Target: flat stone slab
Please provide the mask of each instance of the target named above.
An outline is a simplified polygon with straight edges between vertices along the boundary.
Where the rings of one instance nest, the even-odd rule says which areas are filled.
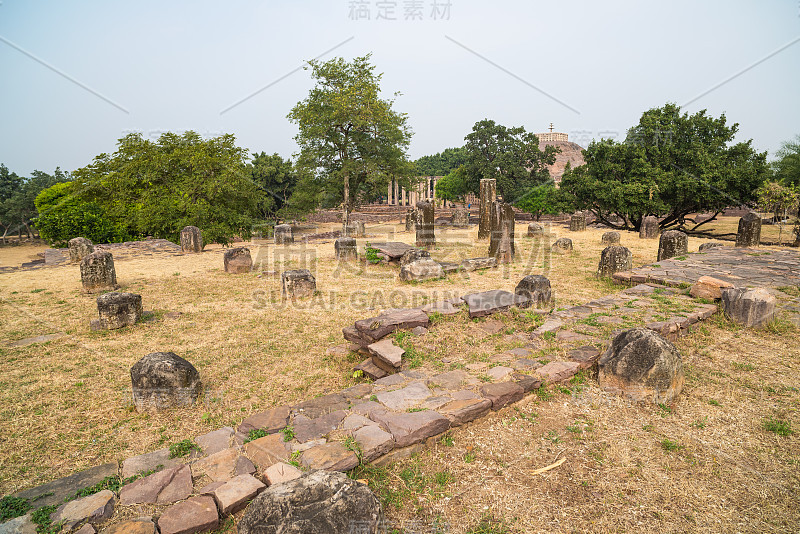
[[[301,477],[303,473],[294,466],[280,462],[272,465],[263,471],[263,477],[269,486],[275,485],[290,481]]]
[[[285,462],[289,459],[289,452],[281,434],[273,434],[245,443],[244,448],[247,455],[259,468],[264,469],[276,463]]]
[[[356,366],[354,367],[354,371],[360,371],[368,378],[377,381],[387,376],[387,372],[379,367],[375,364],[372,357],[366,359]]]
[[[478,398],[480,399],[455,400],[438,409],[438,412],[445,416],[450,422],[451,426],[459,426],[483,416],[492,408],[492,401],[487,398]]]
[[[31,501],[35,501],[37,506],[61,505],[66,498],[71,496],[83,488],[95,485],[107,477],[118,474],[118,464],[114,462],[94,467],[47,483],[37,487],[28,489],[14,494],[15,497],[25,498]]]
[[[589,345],[568,351],[568,355],[571,361],[576,362],[580,365],[580,369],[586,369],[592,367],[599,359],[601,354],[600,350],[593,346]]]
[[[323,437],[338,427],[348,414],[343,410],[338,410],[314,419],[303,416],[296,417],[293,424],[294,436],[300,443],[303,443]]]
[[[492,405],[492,410],[496,411],[507,405],[518,401],[522,399],[524,395],[524,388],[513,382],[495,382],[497,383],[487,384],[481,387],[480,392],[483,397],[491,401]]]
[[[98,523],[111,517],[114,511],[115,497],[113,492],[109,490],[103,490],[94,494],[68,502],[60,506],[50,517],[53,523],[63,522],[67,528],[71,528],[81,522],[86,521],[93,523]]]
[[[265,431],[269,434],[277,432],[284,428],[288,423],[288,419],[290,410],[288,406],[280,406],[262,412],[251,415],[244,420],[239,426],[237,430],[242,433],[248,434],[250,430],[261,429]]]
[[[494,380],[498,381],[501,380],[513,372],[513,370],[511,367],[499,366],[495,366],[488,370],[486,374]]]
[[[430,316],[434,313],[447,316],[458,314],[461,310],[449,301],[441,301],[422,306],[420,309]]]
[[[370,242],[370,247],[376,249],[381,254],[387,257],[388,260],[393,261],[399,260],[403,255],[403,254],[409,250],[415,249],[416,247],[400,242],[382,242],[374,243]]]
[[[416,406],[421,402],[432,395],[431,390],[422,382],[414,382],[403,388],[389,392],[381,392],[376,394],[378,401],[389,409],[397,411],[403,411]]]
[[[167,508],[158,519],[158,526],[161,534],[192,534],[217,528],[219,521],[218,509],[214,499],[209,496],[196,496]]]
[[[103,530],[103,534],[156,534],[156,525],[150,518],[143,518],[141,519],[127,520],[113,525]]]
[[[213,492],[213,496],[216,502],[221,515],[230,515],[242,509],[262,490],[266,488],[265,484],[249,474],[243,474],[235,477],[219,487]]]
[[[371,344],[367,347],[371,354],[383,364],[393,370],[400,370],[402,363],[402,357],[406,351],[394,344],[393,340],[388,338]],[[381,367],[380,363],[376,364]]]
[[[208,476],[213,481],[227,481],[239,475],[246,474],[251,474],[255,472],[255,468],[252,463],[247,457],[243,456],[238,448],[232,447],[215,453],[209,456],[196,461],[191,466],[192,475],[196,477],[204,475]]]
[[[301,413],[310,418],[314,419],[338,410],[347,410],[350,404],[349,400],[341,393],[333,393],[304,401],[292,406],[292,413]]]
[[[301,458],[301,464],[310,469],[320,469],[334,471],[346,471],[358,466],[358,458],[354,452],[349,450],[340,442],[333,442],[314,447],[304,452]]]
[[[366,425],[353,432],[353,437],[359,445],[363,453],[365,460],[371,461],[386,454],[394,448],[394,437],[389,433],[380,428],[378,425]]]
[[[453,370],[434,376],[428,380],[428,386],[433,387],[438,387],[447,390],[455,391],[460,390],[466,386],[471,386],[479,384],[480,381],[468,373],[462,370]]]
[[[551,362],[536,370],[535,372],[545,380],[550,383],[562,382],[571,378],[581,369],[581,363],[573,361],[569,362],[555,361],[557,362]]]
[[[469,307],[469,318],[481,317],[506,310],[513,306],[525,307],[530,304],[530,299],[502,290],[493,290],[465,295],[462,298]]]
[[[427,314],[419,308],[393,310],[382,314],[376,317],[356,321],[355,326],[359,333],[366,338],[376,341],[397,330],[407,329],[409,330],[419,326],[428,327],[430,321]]]
[[[120,503],[126,506],[134,504],[167,504],[188,498],[191,494],[193,489],[191,471],[189,465],[182,465],[161,471],[135,481],[122,487],[120,491]]]
[[[151,452],[129,458],[123,461],[121,475],[124,480],[140,473],[147,472],[163,468],[171,468],[181,464],[181,460],[176,458],[169,458],[170,453],[168,447]]]
[[[31,520],[31,513],[11,519],[0,524],[0,534],[37,534],[37,525]]]
[[[447,430],[450,424],[448,419],[435,411],[420,411],[422,412],[401,413],[387,412],[373,413],[371,418],[380,424],[394,436],[396,448],[405,447],[439,434]]]
[[[533,370],[542,367],[543,364],[539,361],[526,358],[522,358],[510,364],[512,368],[518,371]]]
[[[58,339],[66,335],[65,332],[59,332],[55,333],[49,334],[26,338],[15,341],[8,344],[9,347],[21,347],[28,346],[34,344],[43,343],[57,339]]]
[[[229,427],[225,427],[196,437],[194,440],[202,449],[203,455],[208,456],[214,454],[230,447],[235,432],[233,428]]]

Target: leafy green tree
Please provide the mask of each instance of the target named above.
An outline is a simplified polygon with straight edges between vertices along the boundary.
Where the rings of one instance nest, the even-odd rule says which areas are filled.
[[[6,201],[10,199],[22,186],[22,178],[15,173],[10,171],[4,164],[0,164],[0,226],[3,230],[2,240],[5,244],[7,234],[15,224],[15,220],[9,206],[6,206]]]
[[[390,178],[395,177],[407,186],[412,167],[405,154],[412,134],[407,122],[407,115],[393,110],[394,99],[380,99],[380,82],[382,75],[374,73],[375,67],[369,63],[370,54],[348,62],[341,58],[335,58],[327,62],[309,61],[308,67],[316,84],[307,97],[293,108],[288,116],[289,120],[298,125],[299,131],[295,138],[300,150],[297,165],[311,176],[307,179],[316,181],[313,187],[302,180],[299,186],[308,189],[300,193],[308,200],[334,199],[342,204],[344,225],[348,223],[350,213],[356,204],[385,190]]]
[[[52,175],[35,169],[29,178],[20,179],[8,176],[1,179],[6,187],[16,185],[10,195],[0,203],[0,220],[5,220],[3,240],[5,242],[6,235],[11,227],[16,226],[18,230],[20,239],[24,229],[29,238],[33,236],[30,225],[37,214],[35,203],[36,196],[43,190],[57,183],[67,181],[69,176],[57,167]]]
[[[531,213],[538,221],[543,214],[556,215],[574,210],[574,206],[570,195],[565,194],[551,182],[532,187],[514,205],[523,211]]]
[[[254,221],[263,203],[264,194],[255,184],[248,170],[246,150],[235,146],[235,137],[229,134],[205,140],[195,132],[188,131],[180,135],[168,131],[155,142],[146,140],[139,134],[131,134],[119,140],[116,153],[98,155],[91,164],[75,171],[73,175],[78,185],[74,194],[81,200],[97,204],[116,227],[124,227],[124,232],[133,236],[152,236],[178,241],[181,228],[192,224],[202,229],[204,242],[228,244],[236,235],[248,239]]]
[[[625,142],[617,143],[611,140],[593,141],[584,153],[585,165],[564,172],[560,188],[572,195],[578,208],[591,210],[599,220],[614,228],[639,230],[643,216],[654,215],[663,217],[659,225],[663,228],[678,227],[690,233],[699,233],[698,228],[716,218],[726,207],[755,203],[757,189],[769,175],[765,153],[755,152],[750,141],[733,143],[739,124],[728,125],[724,114],[719,118],[710,117],[704,110],[692,115],[681,113],[677,105],[668,104],[644,112],[638,124],[629,130]],[[690,214],[714,211],[712,218],[700,222],[687,218]],[[695,225],[688,229],[687,222]]]
[[[260,210],[264,218],[274,218],[285,206],[292,194],[298,182],[298,175],[291,160],[285,160],[277,153],[270,155],[262,152],[254,155],[250,168],[250,175],[253,181],[264,193],[264,198]]]
[[[779,235],[778,239],[779,245],[782,241],[782,237],[789,210],[797,207],[800,200],[800,192],[797,187],[790,185],[784,185],[776,181],[766,181],[757,191],[758,205],[764,210],[774,214],[773,221],[778,223],[779,227]]]
[[[34,202],[39,215],[34,222],[42,238],[52,245],[58,247],[64,247],[71,238],[78,237],[85,237],[95,243],[106,243],[126,240],[129,236],[121,225],[115,225],[105,214],[98,204],[91,202],[83,201],[74,194],[77,184],[73,182],[66,182],[56,184],[40,192]]]
[[[450,201],[461,201],[468,192],[467,187],[466,178],[464,174],[463,166],[457,168],[448,174],[437,180],[435,193],[436,197],[442,199]]]
[[[471,133],[465,137],[466,143],[464,147],[467,158],[464,171],[467,179],[468,191],[478,194],[480,179],[493,178],[497,180],[497,192],[508,202],[515,202],[531,187],[551,181],[547,166],[553,164],[560,149],[553,146],[547,146],[544,151],[540,151],[538,138],[535,134],[527,132],[523,127],[506,127],[487,119],[475,123]]]
[[[415,174],[419,176],[446,176],[467,162],[467,154],[463,147],[457,147],[455,148],[447,148],[441,152],[431,155],[421,157],[414,162],[415,170]]]
[[[774,176],[776,180],[786,185],[796,186],[800,185],[800,134],[793,140],[784,142],[776,155],[778,159],[772,163],[772,168],[774,172]]]

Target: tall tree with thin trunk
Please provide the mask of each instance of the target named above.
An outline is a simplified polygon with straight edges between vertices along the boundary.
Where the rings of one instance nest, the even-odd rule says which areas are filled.
[[[406,154],[412,133],[407,123],[407,115],[393,110],[394,99],[381,99],[379,83],[383,74],[375,74],[369,54],[349,62],[340,57],[325,62],[309,61],[307,67],[316,83],[306,99],[298,103],[290,112],[287,118],[298,126],[300,132],[294,137],[300,148],[297,164],[312,177],[317,198],[333,196],[342,200],[343,225],[348,225],[350,213],[362,196],[366,198],[379,187],[385,188],[390,178],[397,178],[406,183],[412,168]],[[313,188],[301,180],[297,190]]]

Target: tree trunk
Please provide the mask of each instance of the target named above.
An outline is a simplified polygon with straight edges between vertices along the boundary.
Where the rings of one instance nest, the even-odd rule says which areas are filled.
[[[349,223],[349,204],[350,200],[349,181],[349,176],[345,171],[344,175],[343,206],[343,214],[342,218],[343,228],[342,235],[347,235],[347,227]]]

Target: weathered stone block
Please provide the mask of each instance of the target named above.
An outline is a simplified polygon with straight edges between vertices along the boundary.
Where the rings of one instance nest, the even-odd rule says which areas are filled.
[[[146,355],[135,364],[130,370],[132,382],[133,400],[137,410],[142,411],[153,409],[157,410],[165,408],[193,406],[202,389],[199,373],[191,363],[171,352],[158,352]]]
[[[646,328],[633,328],[617,335],[606,352],[598,362],[598,383],[604,390],[639,401],[668,404],[681,392],[684,384],[684,371],[681,357],[674,345],[655,332]]]
[[[527,275],[517,285],[515,289],[515,294],[526,298],[530,300],[532,306],[537,307],[547,306],[552,301],[551,285],[549,279],[540,275]]]
[[[544,233],[544,227],[539,223],[529,223],[527,230],[527,237],[543,237]]]
[[[484,258],[471,258],[462,260],[461,264],[462,270],[469,272],[482,269],[489,268],[493,268],[497,267],[497,258],[493,257],[488,257]]]
[[[609,231],[603,233],[601,239],[601,244],[608,245],[616,245],[620,243],[620,233],[615,231]]]
[[[434,211],[434,205],[430,202],[419,202],[416,206],[418,217],[416,225],[416,247],[431,248],[435,246]]]
[[[78,263],[86,256],[94,252],[94,247],[91,241],[83,237],[77,237],[69,240],[68,245],[70,257],[70,261],[73,263]]]
[[[479,218],[478,239],[485,239],[491,236],[492,205],[496,200],[496,179],[481,179],[479,187]]]
[[[642,219],[640,226],[640,230],[639,235],[640,239],[654,239],[659,236],[660,231],[658,218],[651,216],[647,216]]]
[[[551,251],[558,253],[563,253],[568,252],[573,250],[573,244],[571,238],[560,238],[555,241],[551,247]]]
[[[283,272],[281,275],[282,295],[286,298],[306,298],[312,296],[316,290],[316,279],[308,269],[298,269]]]
[[[117,292],[111,292],[99,296],[96,300],[99,315],[99,319],[92,324],[93,329],[116,329],[133,325],[141,319],[143,312],[141,295],[131,293]]]
[[[607,247],[602,251],[597,272],[598,277],[603,278],[612,277],[615,273],[630,270],[632,267],[632,252],[626,247],[618,245],[612,245]]]
[[[223,258],[224,262],[224,269],[226,273],[236,274],[247,273],[252,270],[253,262],[249,248],[244,247],[236,247],[225,251]]]
[[[570,231],[582,231],[586,230],[586,214],[582,212],[577,212],[570,217],[570,222],[569,227]]]
[[[775,318],[777,299],[764,288],[749,289],[745,288],[732,288],[722,290],[721,294],[723,311],[732,321],[743,326],[757,328],[765,326]]]
[[[358,259],[357,243],[354,237],[340,237],[334,241],[335,255],[336,259],[340,261],[350,261]]]
[[[403,265],[400,270],[399,277],[403,282],[414,281],[420,281],[440,279],[445,277],[444,269],[441,264],[429,258],[425,258]]]
[[[490,242],[488,256],[496,258],[499,263],[508,263],[512,261],[515,255],[515,224],[513,208],[510,204],[502,202],[494,202],[490,211],[491,218],[491,229]]]
[[[180,233],[180,241],[181,251],[185,253],[198,253],[202,252],[204,246],[200,229],[194,226],[187,226],[182,229]]]
[[[469,212],[464,209],[456,209],[453,213],[452,220],[452,224],[457,227],[465,227],[469,225]]]
[[[80,261],[80,270],[82,283],[84,292],[89,293],[94,293],[117,290],[119,286],[117,283],[113,257],[110,252],[98,251],[87,255]]]
[[[219,521],[217,505],[211,496],[196,496],[167,508],[158,519],[158,527],[161,534],[192,534],[217,528]]]
[[[762,221],[759,214],[753,212],[749,212],[739,219],[737,235],[735,247],[758,247],[760,243]]]
[[[365,227],[365,223],[362,221],[350,221],[344,228],[343,235],[353,237],[364,237],[366,234]]]
[[[657,261],[659,261],[688,254],[688,236],[684,233],[677,230],[669,230],[660,235]]]
[[[289,245],[294,243],[293,229],[291,225],[287,224],[280,225],[276,225],[274,228],[274,241],[276,245]]]
[[[722,291],[725,289],[734,287],[731,283],[708,276],[702,276],[697,281],[690,289],[690,295],[695,298],[704,298],[714,300],[722,298]]]

